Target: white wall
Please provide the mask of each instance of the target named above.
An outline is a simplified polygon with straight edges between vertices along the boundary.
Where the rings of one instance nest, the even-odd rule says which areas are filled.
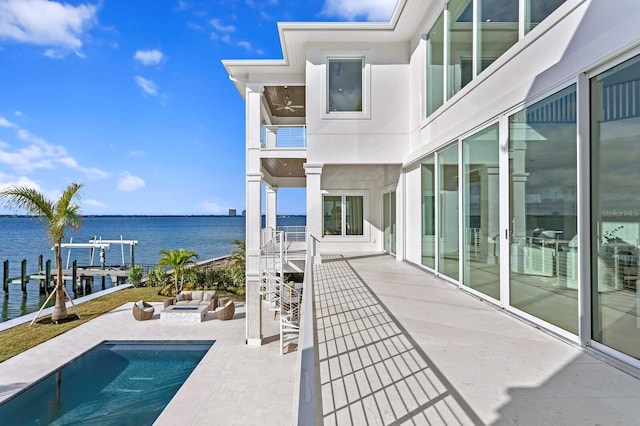
[[[409,137],[409,117],[407,113],[409,102],[409,53],[408,44],[375,44],[313,45],[309,48],[306,75],[308,157],[310,162],[328,164],[370,164],[401,163],[407,152]],[[365,56],[368,69],[369,101],[364,104],[367,118],[355,119],[339,119],[326,114],[326,57],[342,55]]]
[[[405,194],[405,213],[407,234],[405,245],[405,259],[416,264],[421,264],[422,246],[422,241],[421,234],[422,230],[421,173],[420,165],[417,163],[405,169],[406,196]]]

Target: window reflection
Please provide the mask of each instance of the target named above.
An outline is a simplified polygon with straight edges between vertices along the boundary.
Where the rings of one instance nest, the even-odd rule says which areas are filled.
[[[473,76],[472,64],[473,50],[472,14],[473,10],[471,0],[453,0],[448,3],[449,18],[448,33],[449,31],[448,46],[449,51],[448,78],[448,97],[450,98],[472,80]]]
[[[459,225],[458,220],[459,216],[458,201],[458,145],[456,144],[446,149],[439,154],[438,159],[439,181],[439,216],[440,220],[439,235],[439,256],[438,271],[449,277],[457,280],[459,276],[458,264],[459,258]]]
[[[328,59],[328,112],[362,112],[362,78],[363,60],[360,58],[342,58],[338,59]]]
[[[637,290],[639,271],[638,261],[640,241],[640,198],[637,193],[640,180],[640,83],[640,57],[636,57],[592,79],[591,83],[592,109],[592,204],[594,252],[592,285],[593,303],[593,340],[640,359],[640,306]]]
[[[443,92],[444,60],[444,19],[442,13],[428,33],[426,39],[427,82],[426,105],[426,116],[430,115],[443,104],[444,90]]]
[[[511,305],[573,333],[578,334],[577,267],[578,255],[576,191],[577,187],[577,167],[576,90],[574,85],[529,107],[510,117],[509,139],[510,171],[510,216],[511,220],[510,275]]]
[[[431,268],[435,268],[435,167],[434,156],[430,156],[423,161],[421,167],[422,189],[422,264]]]
[[[525,34],[530,31],[567,0],[527,0],[526,16],[525,23]]]
[[[519,22],[518,1],[508,0],[478,0],[478,22],[479,26],[478,43],[478,74],[484,70],[510,47],[518,41],[519,32],[518,30]]]

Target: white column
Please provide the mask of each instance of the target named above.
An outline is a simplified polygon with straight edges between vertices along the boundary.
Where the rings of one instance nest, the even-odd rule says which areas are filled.
[[[323,211],[321,187],[322,164],[313,164],[305,163],[304,167],[306,175],[306,202],[307,208],[306,219],[307,233],[318,239],[322,239],[323,219]]]
[[[262,304],[259,292],[260,277],[259,272],[259,262],[262,212],[261,199],[261,189],[262,179],[260,153],[260,127],[261,87],[246,87],[246,145],[247,149],[246,158],[246,235],[246,343],[251,346],[260,346],[262,342]]]
[[[274,187],[266,186],[266,211],[265,224],[267,228],[276,229],[277,205],[277,192],[278,188]]]

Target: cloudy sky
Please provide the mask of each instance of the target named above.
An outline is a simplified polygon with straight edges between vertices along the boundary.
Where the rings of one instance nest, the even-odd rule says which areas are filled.
[[[222,59],[278,59],[282,57],[276,25],[277,21],[388,21],[397,0],[160,0],[152,1],[92,0],[88,1],[0,0],[0,189],[13,184],[33,186],[54,200],[73,181],[84,184],[82,202],[83,214],[226,214],[229,208],[244,209],[244,104],[221,64]],[[279,214],[304,214],[304,199],[300,190],[280,190]],[[0,214],[12,213],[0,207]]]

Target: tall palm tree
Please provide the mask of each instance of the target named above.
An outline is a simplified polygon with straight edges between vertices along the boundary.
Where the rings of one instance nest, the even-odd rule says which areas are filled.
[[[67,318],[66,299],[66,291],[64,287],[61,246],[64,239],[67,227],[77,231],[83,222],[78,203],[80,199],[80,190],[83,185],[73,182],[66,188],[56,203],[49,200],[42,194],[35,189],[25,186],[12,186],[0,191],[0,198],[4,199],[3,205],[11,209],[25,210],[29,214],[38,217],[45,225],[49,240],[54,245],[57,270],[56,293],[55,304],[52,315],[52,321],[55,322]]]
[[[182,279],[186,267],[195,263],[195,261],[198,257],[197,253],[193,250],[186,250],[181,248],[179,249],[165,250],[167,249],[160,250],[159,254],[164,256],[159,260],[158,264],[162,266],[167,266],[173,269],[174,273],[174,282],[177,295],[180,290],[179,283]]]

